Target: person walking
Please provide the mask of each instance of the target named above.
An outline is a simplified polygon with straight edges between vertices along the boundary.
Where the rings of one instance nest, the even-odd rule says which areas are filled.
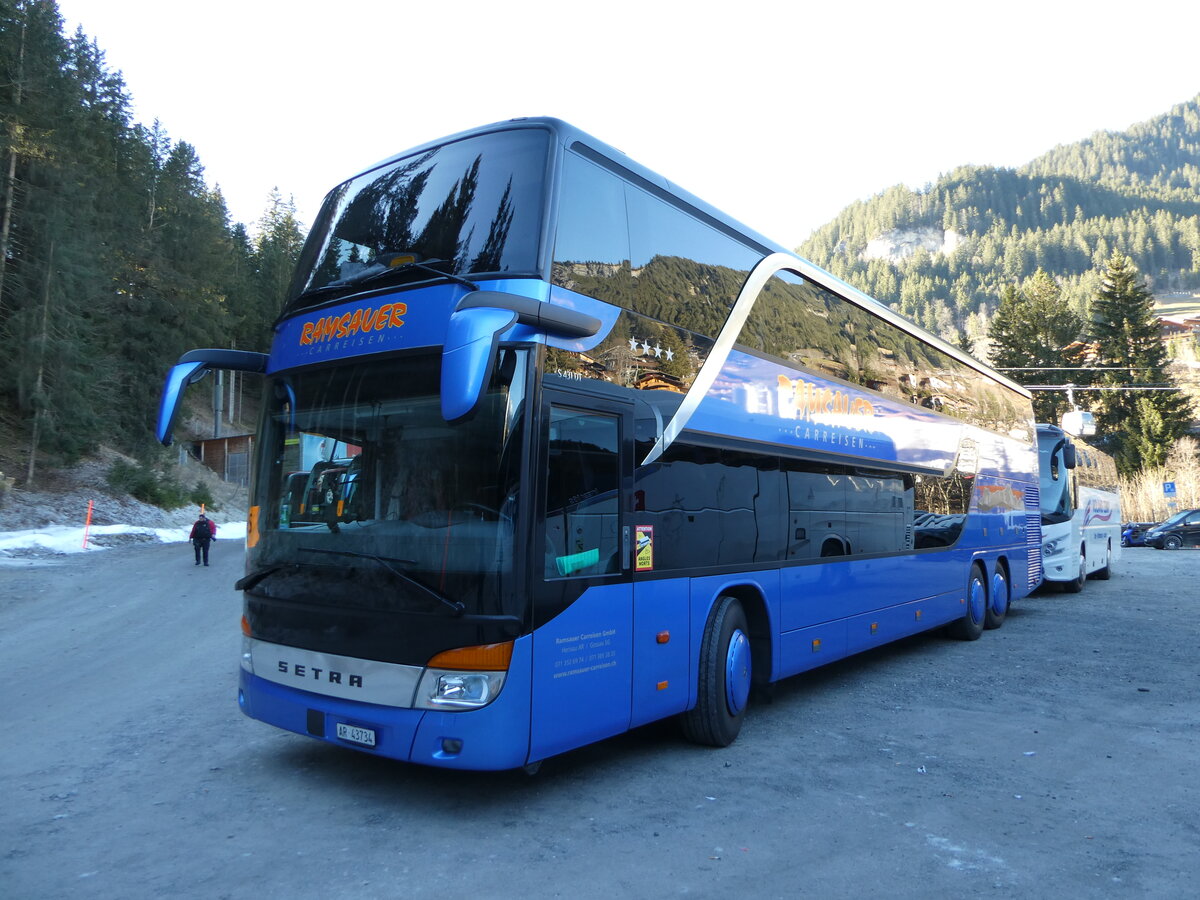
[[[195,553],[195,565],[200,566],[202,558],[204,567],[209,565],[209,545],[216,535],[216,525],[207,518],[205,514],[201,513],[191,529],[190,537]]]

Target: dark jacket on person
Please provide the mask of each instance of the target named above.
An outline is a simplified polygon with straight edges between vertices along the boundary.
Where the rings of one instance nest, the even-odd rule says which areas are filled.
[[[206,542],[212,540],[216,535],[216,524],[202,516],[193,524],[189,539],[194,542]]]

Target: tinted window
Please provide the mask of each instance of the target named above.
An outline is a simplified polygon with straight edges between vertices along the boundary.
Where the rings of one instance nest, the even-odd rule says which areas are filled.
[[[717,336],[749,272],[762,255],[656,196],[629,185],[626,192],[629,215],[632,272],[636,279],[635,311],[704,335]]]
[[[551,411],[545,513],[546,530],[545,574],[547,578],[589,575],[618,571],[619,470],[618,447],[619,421],[613,416],[554,407]]]
[[[450,425],[442,418],[439,393],[440,354],[393,355],[344,366],[300,368],[267,379],[247,553],[249,571],[263,575],[248,590],[248,617],[257,638],[367,659],[423,664],[434,651],[460,643],[479,638],[480,627],[496,638],[504,625],[470,625],[447,613],[446,604],[461,603],[469,614],[523,616],[528,599],[515,592],[512,580],[524,423],[527,351],[505,350],[474,418]],[[430,617],[428,627],[413,629],[411,614]]]
[[[579,268],[561,275],[565,278],[574,273],[608,278],[624,267],[627,273],[630,258],[624,184],[611,173],[580,157],[567,153],[564,162],[562,194],[563,201],[559,210],[554,259],[562,264]]]
[[[628,233],[624,183],[606,170],[569,152],[565,157],[552,275],[553,283],[623,308],[633,308],[635,285],[630,271]]]
[[[750,269],[764,254],[744,244],[656,193],[628,183],[607,169],[569,153],[565,160],[553,275],[555,283],[700,334],[717,335]]]
[[[971,496],[972,481],[958,474],[947,478],[892,473],[675,444],[661,462],[638,470],[634,505],[637,524],[655,527],[655,571],[763,564],[894,553],[953,545],[962,530]]]
[[[778,561],[781,557],[782,515],[775,460],[741,453],[690,446],[673,446],[664,461],[639,470],[635,498],[637,525],[652,525],[655,530],[655,570],[703,568],[719,565],[737,566]]]
[[[949,546],[956,542],[962,531],[971,500],[973,480],[957,472],[947,477],[923,475],[914,476],[914,545],[917,549]]]
[[[1094,448],[1085,449],[1077,443],[1077,466],[1075,473],[1077,481],[1082,485],[1112,492],[1118,492],[1118,474],[1115,462],[1110,456]]]
[[[407,275],[413,280],[430,278],[428,271],[413,269],[393,272],[409,259],[459,274],[516,273],[536,274],[549,136],[544,130],[528,129],[479,136],[438,147],[376,169],[339,186],[328,195],[303,251],[292,295],[328,287],[311,299],[321,303],[338,294],[336,288],[344,283],[347,293],[377,274]]]
[[[901,552],[910,548],[909,536],[913,513],[913,495],[904,475],[862,472],[839,467],[791,462],[786,473],[788,500],[788,559],[807,559]]]

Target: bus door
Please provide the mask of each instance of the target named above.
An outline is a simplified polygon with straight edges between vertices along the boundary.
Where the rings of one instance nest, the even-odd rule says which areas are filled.
[[[632,406],[568,391],[544,390],[542,399],[536,470],[541,473],[531,555],[534,614],[531,737],[531,759],[541,759],[629,729],[631,705],[632,587],[630,580],[632,553],[632,523],[628,506],[632,488],[633,451]]]

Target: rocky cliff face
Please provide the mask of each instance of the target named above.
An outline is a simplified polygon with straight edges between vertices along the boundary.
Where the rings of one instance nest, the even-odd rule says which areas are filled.
[[[952,230],[926,228],[913,230],[892,230],[869,242],[862,254],[862,259],[884,259],[895,264],[911,256],[919,249],[923,249],[932,254],[951,255],[963,240],[963,236]]]

